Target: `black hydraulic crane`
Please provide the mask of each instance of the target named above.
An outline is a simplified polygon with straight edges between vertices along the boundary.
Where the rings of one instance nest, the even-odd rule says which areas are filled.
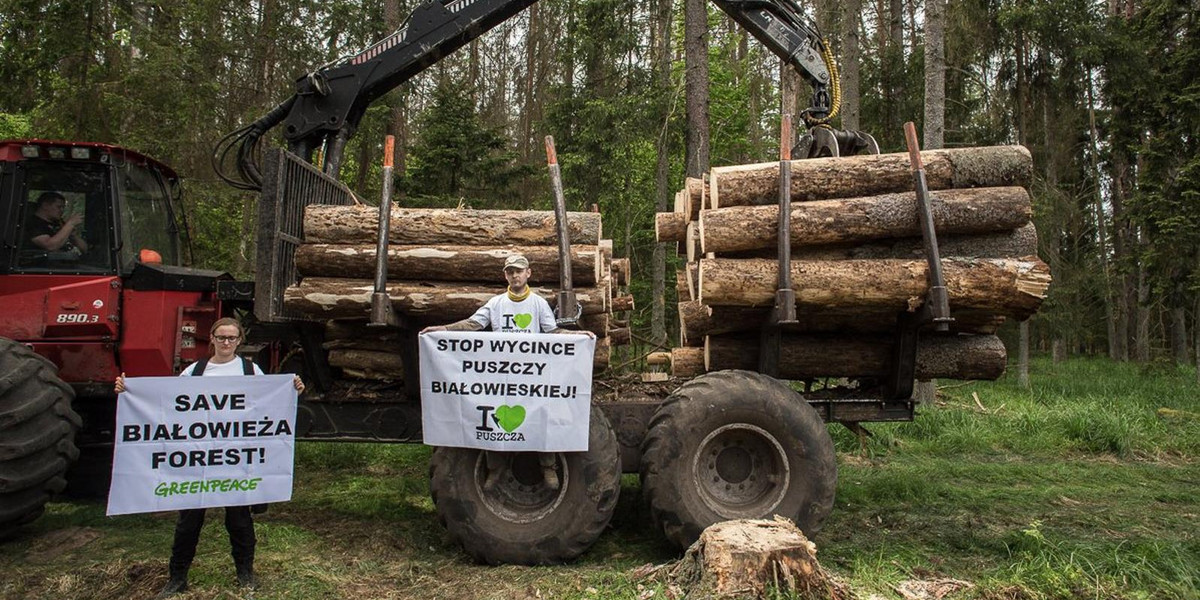
[[[319,67],[296,81],[296,93],[253,123],[225,136],[214,151],[214,166],[223,179],[238,189],[261,190],[261,174],[256,161],[258,143],[266,133],[281,124],[290,151],[311,162],[317,149],[323,149],[323,171],[336,177],[346,144],[372,102],[462,46],[522,11],[538,0],[430,0],[417,7],[394,33],[359,53]],[[828,124],[838,111],[840,100],[836,65],[829,47],[794,0],[713,0],[716,5],[799,73],[814,88],[810,107],[800,113],[808,130],[801,135],[794,157],[833,156],[879,150],[872,137],[861,132],[832,130]],[[232,151],[237,175],[225,172]]]

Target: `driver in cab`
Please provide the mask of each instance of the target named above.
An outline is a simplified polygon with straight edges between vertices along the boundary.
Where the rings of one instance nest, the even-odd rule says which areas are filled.
[[[63,217],[66,203],[65,197],[57,192],[44,192],[37,198],[34,212],[26,220],[25,227],[29,240],[38,248],[50,252],[77,252],[81,254],[87,251],[88,246],[76,231],[83,221],[82,215],[73,214],[64,221]]]

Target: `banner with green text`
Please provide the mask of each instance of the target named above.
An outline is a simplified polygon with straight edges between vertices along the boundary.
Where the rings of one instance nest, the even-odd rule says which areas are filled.
[[[491,450],[552,452],[587,451],[594,340],[583,334],[533,334],[486,332],[435,332],[420,335],[420,365],[423,435],[427,445],[477,448]]]
[[[201,377],[146,377],[126,379],[126,391],[118,398],[112,480],[106,514],[113,515],[213,507],[248,505],[291,500],[297,395],[291,374],[281,375]]]

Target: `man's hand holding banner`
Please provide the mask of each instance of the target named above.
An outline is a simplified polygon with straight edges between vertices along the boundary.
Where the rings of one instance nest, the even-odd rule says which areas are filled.
[[[120,397],[117,410],[112,484],[109,497],[107,515],[214,507],[247,505],[284,501],[291,499],[297,395],[292,374],[245,377],[151,377],[126,379],[126,391]]]
[[[526,334],[491,332],[435,332],[420,335],[420,369],[424,443],[430,445],[478,448],[489,450],[555,452],[587,450],[591,392],[594,340],[583,334]]]

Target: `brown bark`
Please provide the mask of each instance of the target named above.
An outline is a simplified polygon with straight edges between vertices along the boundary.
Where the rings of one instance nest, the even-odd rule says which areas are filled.
[[[695,377],[704,373],[705,371],[704,357],[705,353],[703,347],[684,347],[671,349],[670,356],[671,375],[675,377],[686,378]]]
[[[618,312],[634,310],[634,297],[631,295],[621,295],[612,299],[611,304],[611,312]]]
[[[797,202],[878,195],[910,190],[914,184],[907,152],[792,161],[792,201]],[[1028,150],[1019,146],[997,146],[925,151],[921,153],[929,187],[933,190],[981,187],[1029,186],[1032,175],[1032,160]],[[778,203],[779,167],[777,162],[713,168],[711,172],[709,190],[709,208],[719,207]]]
[[[606,336],[612,346],[628,345],[631,340],[631,330],[627,327],[622,328],[612,329],[606,332]]]
[[[599,337],[605,337],[610,327],[610,314],[606,313],[597,313],[599,314],[585,315],[581,316],[578,323],[579,329],[593,332]]]
[[[613,281],[619,286],[627,286],[631,281],[631,266],[629,258],[618,258],[613,259],[611,268]]]
[[[686,262],[692,263],[700,259],[703,255],[700,245],[699,223],[696,221],[689,222],[685,238],[685,246],[686,250],[685,257]]]
[[[939,255],[946,259],[983,258],[1013,258],[1037,255],[1037,233],[1033,222],[1010,231],[975,235],[938,235]],[[792,258],[799,260],[891,259],[924,259],[925,253],[923,241],[919,238],[904,238],[895,240],[887,240],[865,244],[812,247],[793,251]]]
[[[499,282],[503,281],[503,264],[508,255],[522,254],[529,260],[531,267],[531,284],[558,283],[559,277],[558,248],[549,246],[520,246],[492,247],[449,245],[433,246],[388,245],[388,279]],[[376,245],[301,244],[295,252],[296,267],[302,276],[317,276],[373,279],[375,271]],[[599,279],[602,261],[596,246],[573,246],[571,250],[572,283],[576,285],[591,286]]]
[[[325,323],[323,347],[328,350],[341,349],[364,350],[395,353],[399,353],[402,347],[400,329],[391,327],[370,327],[365,320],[330,320]]]
[[[705,183],[701,178],[689,177],[685,179],[685,189],[684,187],[685,198],[684,205],[685,209],[684,213],[688,221],[693,221],[697,219],[700,211],[704,208],[703,204],[705,199]]]
[[[925,261],[884,259],[878,260],[820,261],[793,261],[791,277],[798,308],[915,310],[923,303],[928,287],[927,276],[928,266]],[[977,309],[1023,320],[1035,313],[1043,300],[1051,279],[1048,266],[1033,256],[1024,260],[1006,259],[987,259],[943,260],[943,268],[951,309]],[[773,304],[777,280],[777,262],[769,259],[705,259],[700,262],[700,301],[710,305],[747,306],[769,306]]]
[[[766,322],[771,309],[731,306],[707,306],[699,302],[680,302],[679,313],[682,343],[686,346],[697,346],[702,344],[706,336],[760,330]],[[814,310],[797,312],[797,324],[786,327],[790,332],[821,333],[851,332],[858,333],[880,333],[896,331],[898,312],[885,310],[851,311]],[[968,310],[951,311],[951,316],[955,319],[950,330],[955,333],[994,334],[1005,321],[1004,317],[984,312]]]
[[[686,267],[676,271],[676,285],[677,297],[680,299],[689,299],[691,297],[688,284],[688,273]]]
[[[328,352],[328,359],[331,366],[350,370],[361,378],[376,379],[403,379],[404,369],[402,360],[399,353],[353,349],[333,349]]]
[[[611,360],[611,346],[608,338],[596,338],[595,350],[593,358],[593,370],[596,371],[607,369]]]
[[[655,214],[655,239],[659,242],[678,242],[686,240],[687,231],[689,220],[687,215],[678,212],[664,213],[660,212]]]
[[[825,377],[879,377],[887,374],[894,340],[891,336],[837,335],[802,335],[790,334],[783,337],[779,366],[779,377],[785,379],[805,379]],[[1003,374],[1006,364],[1006,349],[997,336],[973,336],[969,335],[937,336],[920,336],[917,346],[916,379],[950,378],[994,380]],[[758,369],[759,341],[757,337],[731,336],[709,336],[705,345],[705,364],[708,371],[728,369]]]
[[[793,598],[821,598],[829,600],[845,600],[855,597],[848,586],[826,572],[817,561],[815,545],[809,541],[795,524],[786,519],[762,520],[741,519],[720,522],[708,527],[669,573],[672,586],[681,590],[679,596],[698,598],[762,598],[775,596]]]
[[[646,356],[646,364],[649,366],[658,366],[669,365],[671,360],[671,352],[652,352]]]
[[[853,244],[880,239],[921,236],[921,232],[915,192],[906,192],[867,197],[797,203],[791,205],[790,222],[792,248],[844,243]],[[1016,229],[1028,223],[1032,212],[1028,191],[1019,187],[955,189],[934,192],[931,207],[937,234],[979,234]],[[703,252],[725,252],[772,248],[778,244],[778,206],[736,206],[704,211],[700,215],[699,230]]]
[[[519,245],[557,245],[555,218],[552,211],[393,208],[390,226],[390,241],[399,244],[447,244],[480,246]],[[310,243],[373,244],[377,237],[378,208],[364,205],[343,206],[314,204],[305,208],[304,223],[305,241]],[[583,212],[568,212],[568,227],[572,244],[597,245],[601,237],[601,217],[599,213]]]
[[[432,323],[447,323],[468,317],[491,298],[503,290],[492,286],[447,283],[389,282],[387,288],[394,310],[401,314]],[[369,315],[370,296],[373,291],[373,282],[365,280],[309,277],[286,289],[284,296],[284,306],[314,318],[363,318]],[[586,315],[608,312],[608,290],[599,288],[580,288],[576,293]],[[544,297],[553,306],[556,301],[556,290],[543,287],[534,287],[534,292]]]

